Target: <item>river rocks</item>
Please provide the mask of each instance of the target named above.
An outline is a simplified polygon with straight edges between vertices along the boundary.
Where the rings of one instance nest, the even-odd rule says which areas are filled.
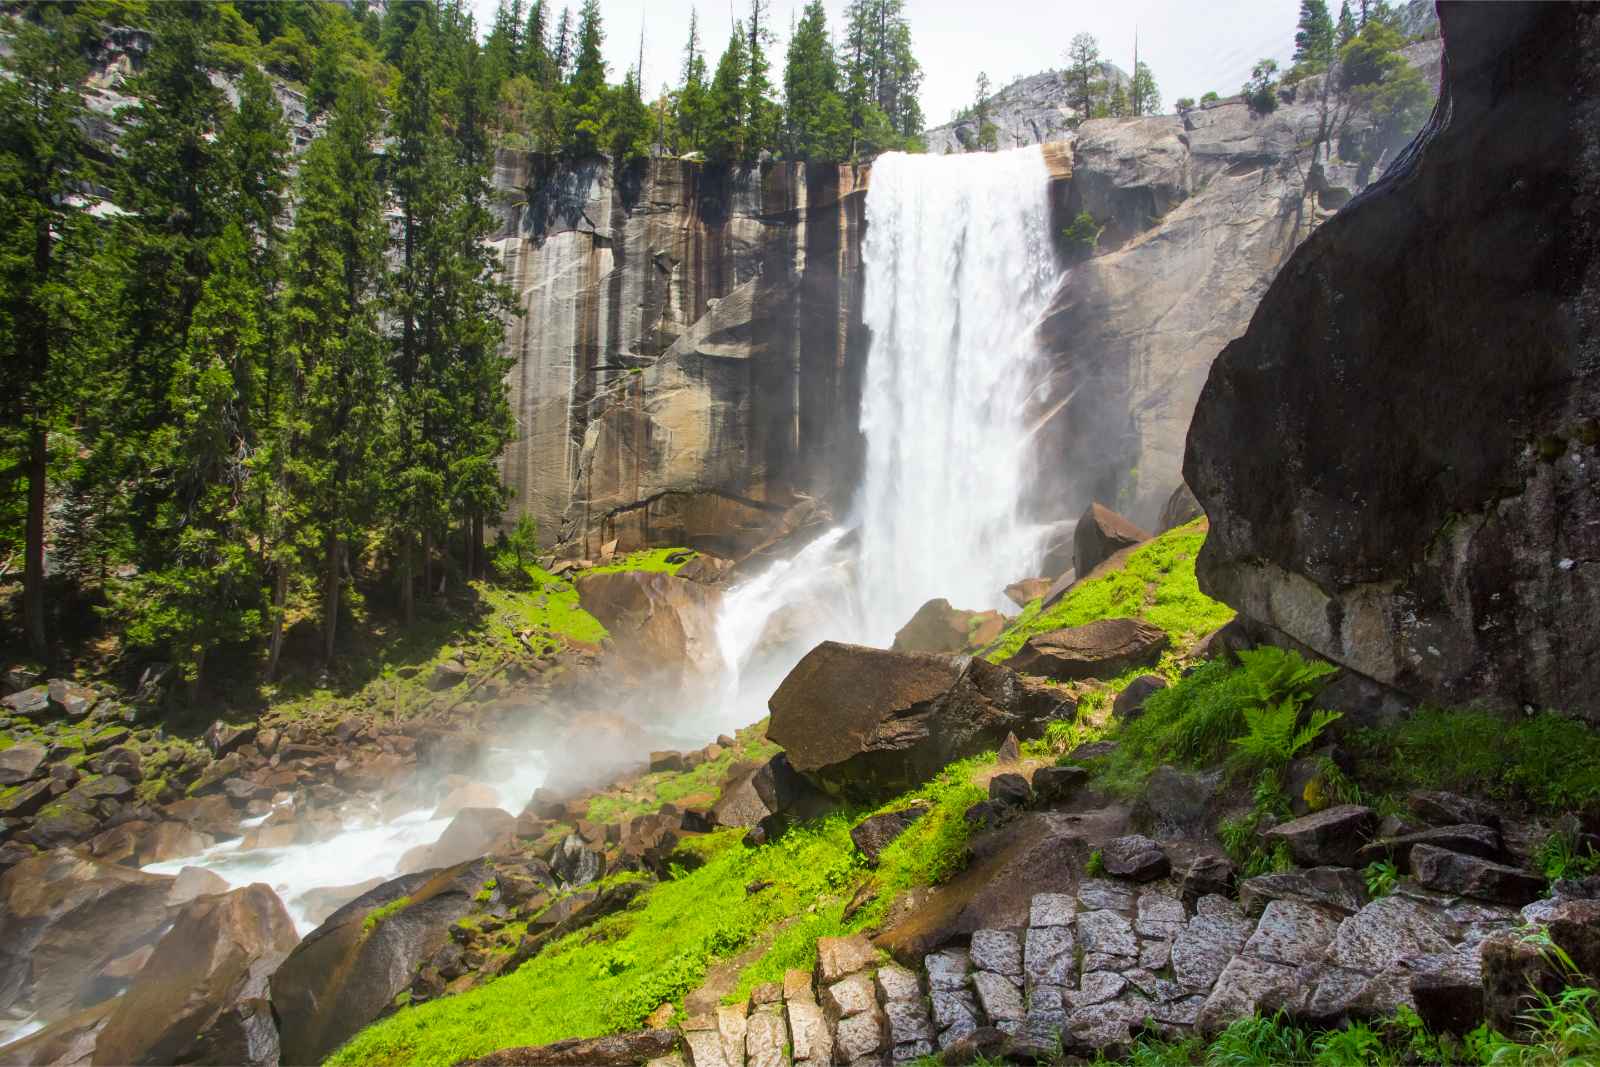
[[[200,898],[184,906],[97,1039],[94,1064],[224,1063],[267,1067],[278,1062],[278,1035],[267,998],[267,978],[299,941],[286,910],[268,886],[256,884],[221,895]]]
[[[46,757],[46,749],[40,744],[22,743],[0,751],[0,788],[13,786],[31,779],[37,774],[42,773]]]
[[[1143,713],[1145,701],[1153,694],[1167,688],[1169,684],[1164,676],[1147,673],[1136,678],[1125,687],[1115,698],[1112,709],[1113,716],[1120,721],[1131,721]]]
[[[283,1063],[318,1063],[353,1034],[388,1010],[396,996],[410,985],[419,967],[449,939],[449,927],[467,913],[492,870],[479,860],[439,871],[400,876],[345,905],[302,941],[270,978],[272,1010],[279,1020]]]
[[[926,602],[895,636],[892,651],[903,652],[956,653],[985,646],[999,636],[1005,625],[1006,619],[995,611],[964,611],[955,609],[942,597]]]
[[[214,758],[219,758],[254,740],[258,732],[258,727],[254,725],[236,726],[228,724],[220,720],[216,720],[207,729],[201,739]]]
[[[622,653],[646,667],[684,669],[695,675],[713,675],[723,667],[715,631],[716,609],[720,595],[716,588],[659,572],[627,571],[584,575],[576,581],[583,606],[607,627]]]
[[[1296,863],[1307,867],[1325,865],[1348,866],[1354,864],[1367,835],[1377,820],[1371,809],[1357,805],[1338,805],[1270,828],[1263,836],[1268,845],[1285,844]]]
[[[0,1010],[22,1007],[51,1018],[88,1005],[82,998],[87,983],[111,961],[155,940],[168,918],[167,895],[174,879],[90,860],[62,848],[28,858],[0,876]]]
[[[784,748],[793,768],[833,793],[866,799],[896,794],[926,780],[954,759],[996,747],[1009,732],[1025,738],[1039,735],[1050,718],[1071,713],[1074,706],[1065,694],[1023,679],[1004,668],[983,661],[916,653],[897,653],[829,641],[818,645],[791,671],[769,701],[772,717],[767,737]]]
[[[1007,808],[1024,808],[1029,806],[1034,798],[1027,778],[1021,774],[1009,772],[995,775],[989,780],[989,798],[991,803]]]
[[[1428,888],[1518,906],[1536,899],[1544,888],[1545,880],[1526,871],[1432,845],[1419,843],[1412,847],[1410,857],[1412,872],[1418,883]]]
[[[0,700],[0,706],[4,706],[11,714],[30,718],[37,718],[46,715],[50,711],[49,690],[47,686],[38,685],[14,693]]]
[[[883,850],[930,810],[927,804],[919,802],[898,810],[870,816],[851,829],[850,836],[855,846],[867,859],[869,864],[876,865],[879,856]]]
[[[1149,539],[1150,534],[1119,514],[1094,501],[1079,519],[1074,535],[1074,570],[1078,576],[1087,576],[1100,564],[1123,549],[1131,547]]]
[[[1107,873],[1139,882],[1143,882],[1163,877],[1170,871],[1170,861],[1158,843],[1141,835],[1129,835],[1112,840],[1103,847],[1102,860]]]
[[[1021,649],[1006,661],[1006,665],[1017,671],[1062,680],[1112,677],[1133,667],[1154,664],[1171,641],[1165,631],[1136,619],[1117,618],[1099,620],[1080,626],[1046,632],[1030,637]]]
[[[1590,191],[1600,168],[1589,142],[1595,88],[1581,80],[1594,63],[1594,11],[1581,6],[1460,4],[1440,9],[1448,56],[1443,105],[1391,180],[1360,198],[1314,233],[1270,286],[1246,332],[1218,355],[1193,418],[1184,473],[1212,521],[1198,567],[1201,589],[1334,661],[1419,702],[1555,708],[1600,722],[1600,658],[1592,653],[1600,600],[1591,530],[1600,529],[1600,489],[1591,475],[1600,440],[1591,428],[1600,368],[1585,359],[1597,286]]]

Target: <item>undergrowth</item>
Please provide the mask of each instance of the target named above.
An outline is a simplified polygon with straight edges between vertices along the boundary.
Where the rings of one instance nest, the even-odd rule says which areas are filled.
[[[1154,538],[1130,554],[1125,567],[1074,586],[1047,610],[1041,610],[1042,598],[1034,599],[984,654],[992,662],[1001,662],[1018,652],[1029,637],[1052,630],[1079,625],[1105,618],[1138,617],[1167,631],[1176,642],[1187,642],[1216,630],[1234,617],[1231,608],[1200,593],[1193,564],[1205,537],[1204,520],[1197,520]]]

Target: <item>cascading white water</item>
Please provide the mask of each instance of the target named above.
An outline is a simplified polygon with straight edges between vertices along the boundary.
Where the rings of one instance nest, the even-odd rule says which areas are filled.
[[[1037,562],[1038,532],[1018,519],[1027,473],[1023,419],[1037,364],[1033,328],[1058,274],[1049,234],[1048,171],[1039,147],[955,156],[884,155],[873,164],[865,207],[863,318],[871,333],[860,419],[868,450],[857,510],[861,534],[859,587],[865,638],[885,645],[918,607],[935,596],[967,609],[1001,607],[1004,585],[1029,574]]]

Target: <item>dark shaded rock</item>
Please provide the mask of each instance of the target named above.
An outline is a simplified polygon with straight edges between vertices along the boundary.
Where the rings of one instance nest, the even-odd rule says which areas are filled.
[[[1163,765],[1153,772],[1134,804],[1133,817],[1135,824],[1146,832],[1165,838],[1207,836],[1216,822],[1214,809],[1220,799],[1221,772],[1196,772]]]
[[[1412,874],[1419,884],[1431,889],[1468,896],[1514,906],[1520,906],[1538,898],[1545,886],[1545,880],[1540,876],[1472,855],[1468,855],[1427,844],[1417,844],[1412,848],[1410,856]]]
[[[1170,860],[1159,844],[1151,839],[1141,835],[1129,835],[1108,841],[1102,848],[1102,862],[1107,873],[1139,882],[1143,882],[1163,877],[1170,872]]]
[[[653,773],[662,772],[680,772],[685,770],[684,755],[676,751],[655,751],[650,753],[648,763],[649,771]]]
[[[171,877],[146,873],[85,858],[65,849],[57,849],[24,860],[0,876],[0,1011],[22,1004],[48,1018],[86,1006],[82,998],[86,986],[108,963],[154,941],[168,921],[168,893],[174,882]]]
[[[762,801],[775,813],[795,819],[803,820],[818,817],[836,807],[835,801],[794,768],[787,753],[779,752],[758,769],[752,777],[752,784]]]
[[[1168,687],[1167,679],[1161,675],[1147,674],[1135,678],[1115,699],[1113,706],[1113,717],[1123,721],[1131,721],[1143,713],[1144,705],[1149,696]]]
[[[1032,790],[1026,777],[1017,773],[1002,773],[991,778],[989,784],[989,797],[992,802],[1009,807],[1022,808],[1029,806],[1032,800]]]
[[[428,689],[437,692],[451,689],[467,679],[471,670],[463,663],[457,660],[447,660],[436,665],[426,684]]]
[[[1358,805],[1338,805],[1273,827],[1263,835],[1269,846],[1282,842],[1286,844],[1295,863],[1308,867],[1325,865],[1348,866],[1354,863],[1376,819],[1371,809]]]
[[[492,870],[485,862],[475,861],[441,871],[404,875],[376,888],[343,907],[305,938],[270,977],[271,1007],[280,1024],[282,1061],[291,1064],[318,1063],[355,1033],[388,1010],[399,993],[410,985],[418,968],[449,940],[449,927],[468,912]],[[366,919],[385,904],[391,906],[369,926]]]
[[[126,745],[118,745],[88,760],[89,769],[96,774],[113,775],[134,783],[141,781],[143,777],[142,759],[136,748]]]
[[[253,724],[241,726],[231,725],[217,719],[208,727],[203,736],[203,742],[214,758],[221,758],[241,746],[254,740],[258,732],[258,726]]]
[[[599,851],[589,848],[580,836],[570,833],[557,847],[550,857],[550,868],[555,877],[568,887],[579,887],[590,884],[603,876],[605,869],[604,857]],[[626,843],[634,845],[634,856],[641,856],[651,847],[652,841],[640,839],[645,835],[634,835],[633,840]],[[675,836],[667,847],[667,852],[676,842]]]
[[[1164,630],[1133,618],[1099,619],[1081,626],[1045,632],[1029,638],[1021,649],[1006,660],[1006,665],[1014,670],[1062,681],[1113,677],[1134,667],[1154,664],[1171,642]]]
[[[41,745],[30,743],[21,743],[0,751],[0,788],[13,786],[31,779],[41,772],[46,760],[46,749]]]
[[[1529,938],[1524,930],[1510,930],[1492,935],[1480,947],[1485,1017],[1493,1028],[1511,1036],[1525,1032],[1528,1022],[1525,1012],[1539,1005],[1538,993],[1554,998],[1568,983],[1568,977],[1557,956],[1538,938]],[[1550,944],[1570,960],[1574,972],[1591,976],[1600,971],[1600,900],[1567,900],[1554,902],[1539,923]]]
[[[1431,1032],[1463,1035],[1478,1026],[1484,1018],[1485,993],[1480,969],[1476,967],[1450,967],[1421,973],[1411,977],[1410,992],[1418,1014]]]
[[[871,816],[852,828],[850,835],[855,846],[867,859],[869,863],[875,865],[881,852],[907,829],[931,809],[924,803],[917,803],[899,810]]]
[[[1244,333],[1217,356],[1191,422],[1184,474],[1212,523],[1198,566],[1201,589],[1361,675],[1441,706],[1549,707],[1600,720],[1600,658],[1594,654],[1594,621],[1600,614],[1594,531],[1600,530],[1600,486],[1593,477],[1600,367],[1591,357],[1600,250],[1593,199],[1600,161],[1594,150],[1596,11],[1583,4],[1441,4],[1447,60],[1439,103],[1423,132],[1380,182],[1314,232],[1278,273]]]
[[[956,609],[944,598],[936,598],[925,603],[896,634],[891,650],[901,652],[958,653],[986,645],[998,637],[1005,625],[1005,618],[995,611],[969,611]]]
[[[1364,863],[1376,858],[1389,857],[1401,868],[1409,866],[1412,848],[1420,843],[1488,859],[1496,859],[1502,855],[1500,834],[1492,828],[1480,825],[1463,824],[1452,826],[1433,827],[1392,837],[1381,837],[1362,849],[1359,861]]]
[[[1186,483],[1180,482],[1169,497],[1160,514],[1156,530],[1159,534],[1204,516],[1204,512],[1195,496]]]
[[[770,814],[771,810],[762,799],[754,780],[760,769],[758,768],[746,772],[725,786],[716,802],[711,806],[710,817],[716,825],[726,827],[753,827]]]
[[[1042,804],[1062,803],[1070,800],[1092,778],[1088,768],[1070,765],[1041,767],[1034,772],[1032,786],[1038,801]]]
[[[18,835],[18,839],[42,849],[52,849],[85,841],[99,830],[102,820],[97,814],[75,806],[69,807],[63,802],[43,807],[27,830]]]
[[[31,718],[38,718],[46,715],[50,712],[49,687],[44,685],[38,685],[12,694],[0,700],[0,704],[14,714]]]
[[[677,1048],[678,1033],[671,1029],[658,1029],[583,1039],[572,1039],[538,1047],[520,1047],[501,1050],[477,1059],[464,1061],[461,1067],[634,1067],[654,1059],[672,1055]]]
[[[1206,854],[1196,857],[1185,871],[1181,883],[1181,899],[1186,906],[1192,909],[1200,898],[1209,895],[1232,896],[1237,872],[1236,866],[1228,857],[1212,854]]]
[[[46,805],[54,797],[51,780],[46,779],[22,785],[5,797],[0,797],[0,817],[11,818],[22,818],[34,815]]]
[[[266,885],[256,884],[221,895],[200,897],[185,905],[127,992],[98,1039],[94,1064],[226,1063],[269,1066],[278,1063],[278,1037],[267,996],[267,978],[299,942],[292,921],[276,894]]]
[[[831,793],[865,801],[895,795],[929,779],[951,761],[997,747],[1008,732],[1023,737],[1039,737],[1047,721],[1076,711],[1071,698],[1049,686],[1025,680],[1010,671],[978,659],[966,660],[929,654],[891,652],[829,641],[818,645],[791,671],[769,701],[772,716],[767,736],[786,750],[787,764]]]
[[[1119,514],[1096,502],[1091,504],[1079,520],[1074,533],[1074,569],[1079,576],[1086,576],[1100,564],[1122,549],[1131,547],[1149,539],[1150,534]]]
[[[1415,791],[1407,796],[1407,807],[1416,817],[1429,824],[1437,826],[1472,824],[1485,826],[1498,830],[1501,825],[1500,814],[1494,806],[1482,801],[1452,793],[1439,791]]]
[[[1239,884],[1239,903],[1247,915],[1258,915],[1267,903],[1274,900],[1295,901],[1327,908],[1346,914],[1354,914],[1368,903],[1368,893],[1361,873],[1348,867],[1327,866],[1268,874],[1247,879]]]
[[[963,814],[963,821],[981,830],[992,830],[997,828],[1014,814],[1016,809],[993,800],[984,800],[971,805]]]
[[[1021,759],[1020,743],[1015,733],[1008,733],[997,751],[997,761],[1003,764],[1016,762]]]

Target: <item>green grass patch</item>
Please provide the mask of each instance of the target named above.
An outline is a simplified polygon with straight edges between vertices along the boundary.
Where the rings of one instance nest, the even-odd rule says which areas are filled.
[[[402,896],[369,912],[364,918],[362,928],[364,934],[369,934],[383,921],[409,907],[412,902],[410,896]]]
[[[1357,778],[1374,791],[1401,791],[1418,788],[1447,790],[1525,806],[1537,812],[1556,813],[1600,806],[1600,733],[1580,722],[1548,711],[1532,715],[1508,716],[1482,710],[1427,707],[1390,726],[1356,731],[1348,741],[1357,759]]]
[[[991,662],[1002,662],[1020,650],[1029,637],[1052,630],[1081,625],[1105,618],[1136,617],[1165,629],[1177,644],[1188,643],[1226,624],[1235,614],[1229,607],[1200,593],[1193,565],[1205,538],[1202,519],[1166,532],[1131,553],[1124,568],[1076,585],[1046,611],[1041,610],[1042,598],[1032,601],[985,654]]]
[[[648,549],[636,551],[614,559],[611,563],[589,569],[583,573],[591,574],[639,571],[675,574],[698,553],[681,547]],[[682,556],[675,561],[669,563],[668,556]]]
[[[663,771],[647,774],[621,791],[609,791],[592,797],[586,815],[591,821],[608,824],[659,810],[664,805],[695,797],[719,797],[721,784],[732,766],[739,761],[765,762],[779,751],[779,747],[765,738],[766,720],[738,731],[735,745],[714,759],[682,772]]]

